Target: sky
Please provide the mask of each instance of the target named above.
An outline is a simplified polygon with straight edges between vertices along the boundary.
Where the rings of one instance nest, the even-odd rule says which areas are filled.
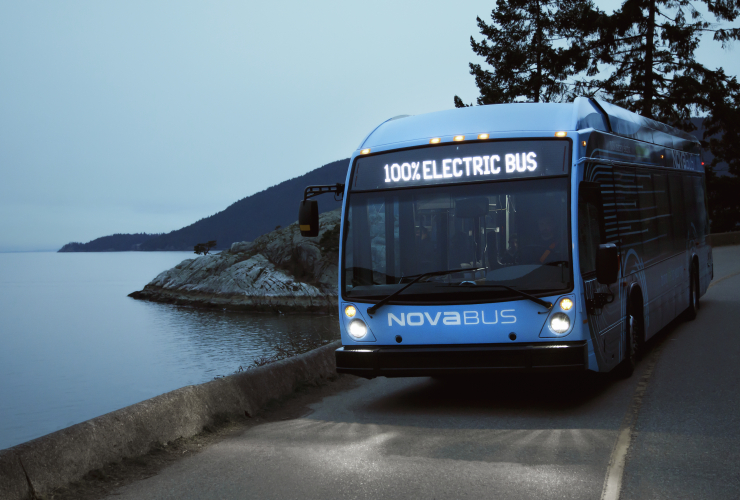
[[[30,1],[0,0],[0,251],[54,250],[71,241],[85,242],[112,233],[169,232],[213,214],[244,197],[338,159],[348,158],[367,134],[385,119],[402,114],[412,115],[452,108],[454,95],[473,103],[478,93],[467,63],[480,61],[470,48],[470,35],[480,39],[475,16],[489,20],[495,1],[468,0],[464,2],[385,0],[354,2],[328,0],[267,2],[242,1]],[[709,67],[723,66],[730,75],[740,73],[740,53],[736,47],[726,52],[709,41],[697,51],[698,59]],[[611,11],[619,2],[595,1],[600,8]]]

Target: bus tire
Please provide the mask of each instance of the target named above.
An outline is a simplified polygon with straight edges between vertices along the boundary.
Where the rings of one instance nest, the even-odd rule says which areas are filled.
[[[624,359],[616,368],[616,375],[620,378],[630,378],[634,372],[638,360],[641,335],[640,329],[642,322],[633,315],[633,311],[637,309],[631,303],[628,308],[625,320],[628,324]]]
[[[697,317],[700,306],[699,295],[699,278],[698,271],[695,264],[692,264],[690,277],[689,298],[689,305],[685,312],[686,319],[690,321],[695,319]]]

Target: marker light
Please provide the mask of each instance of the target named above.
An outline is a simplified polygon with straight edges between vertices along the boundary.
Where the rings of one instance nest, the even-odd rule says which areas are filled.
[[[360,153],[364,155],[367,154],[369,154],[371,150],[369,149],[371,148],[367,148],[362,150],[361,151]]]
[[[357,311],[354,305],[348,305],[344,310],[347,317],[351,318],[355,316]]]
[[[439,138],[433,138],[430,140],[430,144],[437,144],[441,142],[441,139]]]
[[[573,307],[573,303],[571,299],[567,298],[563,298],[560,302],[560,306],[562,310],[568,311]],[[351,307],[353,306],[348,306]]]
[[[485,133],[483,134],[479,134],[478,137],[479,140],[484,140],[489,139],[489,134]]]
[[[367,333],[367,327],[363,321],[358,319],[355,319],[350,322],[348,329],[349,334],[354,338],[359,339],[363,338]]]
[[[552,316],[550,323],[550,327],[552,331],[559,334],[564,333],[569,329],[570,325],[570,320],[566,314],[562,313],[557,313]]]
[[[464,135],[456,135],[458,136],[454,136],[453,140],[456,141],[462,141],[466,138],[465,137]]]
[[[587,144],[587,143],[586,141],[582,141],[582,145],[584,148]]]
[[[567,136],[567,132],[563,131],[559,131],[555,133],[555,137],[565,137]]]

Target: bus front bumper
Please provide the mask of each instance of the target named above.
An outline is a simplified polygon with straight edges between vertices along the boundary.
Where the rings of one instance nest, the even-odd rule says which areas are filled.
[[[337,373],[346,373],[368,378],[380,376],[392,377],[435,376],[525,371],[563,371],[586,370],[588,365],[588,349],[586,340],[575,342],[551,342],[519,344],[454,345],[434,346],[343,346],[335,352]]]

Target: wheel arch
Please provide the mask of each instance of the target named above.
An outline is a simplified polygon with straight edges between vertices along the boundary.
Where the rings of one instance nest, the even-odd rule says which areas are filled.
[[[699,267],[699,257],[697,253],[692,253],[690,260],[691,267],[696,266],[697,272],[700,268]]]

